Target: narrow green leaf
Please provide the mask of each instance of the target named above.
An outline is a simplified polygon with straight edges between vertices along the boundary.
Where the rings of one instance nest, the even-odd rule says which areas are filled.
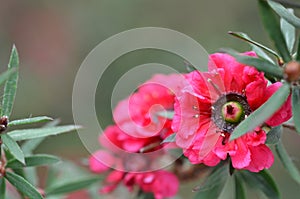
[[[23,143],[21,147],[25,155],[31,155],[36,148],[47,138],[45,137],[40,137],[42,138],[37,138],[28,140]],[[56,119],[49,122],[43,126],[43,128],[47,128],[56,126],[60,121],[61,120]]]
[[[200,192],[197,196],[201,196],[204,197],[200,194],[202,191],[204,195],[210,194],[211,190],[217,191],[215,190],[219,190],[218,195],[220,194],[222,190],[229,175],[228,174],[228,164],[221,163],[221,164],[214,168],[211,173],[201,185],[197,186],[192,190],[195,192]],[[209,197],[212,198],[218,198],[216,197]]]
[[[16,68],[11,68],[1,74],[0,75],[0,85],[1,85],[7,81],[11,76],[12,75],[16,73]]]
[[[43,198],[39,192],[28,182],[22,177],[13,173],[9,172],[6,172],[5,178],[15,187],[22,193],[28,197],[32,199],[43,199]]]
[[[230,137],[230,140],[233,140],[251,131],[262,124],[274,114],[283,104],[287,99],[289,94],[290,94],[290,88],[289,84],[285,83],[260,107],[252,113],[235,128]]]
[[[273,1],[268,0],[268,3],[275,12],[281,17],[291,24],[298,28],[300,28],[300,19],[297,17],[287,9],[283,6],[280,4]]]
[[[263,170],[258,173],[254,173],[247,171],[240,171],[240,173],[244,180],[248,185],[254,188],[263,192],[268,198],[273,199],[278,199],[280,198],[280,194],[278,188],[269,172],[267,170]]]
[[[300,38],[299,36],[297,48],[296,61],[300,62]]]
[[[246,34],[242,32],[235,32],[229,31],[228,33],[231,35],[243,40],[249,43],[258,56],[263,58],[274,64],[273,60],[262,50],[264,50],[269,53],[273,55],[278,59],[276,60],[281,60],[281,58],[276,52],[269,48],[253,40]]]
[[[168,119],[173,119],[174,115],[174,111],[160,111],[162,112],[158,112],[157,115]]]
[[[281,30],[284,36],[288,49],[291,55],[292,53],[293,55],[293,50],[295,43],[296,31],[294,26],[293,26],[288,22],[285,19],[281,18],[280,21]],[[289,10],[288,11],[293,13],[293,9]]]
[[[281,142],[280,142],[276,145],[275,146],[276,152],[283,165],[293,179],[299,184],[300,184],[300,175],[299,171],[288,154],[286,150]]]
[[[29,129],[21,130],[15,130],[7,133],[16,141],[18,141],[31,139],[43,137],[47,136],[56,135],[63,133],[66,133],[81,128],[80,126],[72,125],[65,125],[67,126],[63,126],[44,128]]]
[[[60,185],[56,184],[46,189],[46,196],[55,195],[68,193],[79,190],[84,189],[101,180],[101,178],[97,177],[88,177],[72,182],[67,182],[64,184]]]
[[[7,134],[2,134],[4,135],[1,135],[2,140],[4,144],[13,156],[19,161],[24,164],[25,164],[24,155],[21,149],[17,143],[12,137]]]
[[[238,62],[251,66],[255,67],[258,70],[263,72],[267,75],[282,79],[283,77],[283,72],[281,68],[276,65],[273,64],[268,61],[258,58],[247,56],[236,55],[234,56]]]
[[[292,8],[300,8],[300,4],[296,2],[284,0],[272,0],[279,3],[287,7]]]
[[[2,176],[0,179],[0,199],[5,199],[6,197],[5,198],[6,189],[6,185],[5,180]]]
[[[47,137],[43,137],[41,138],[36,138],[28,140],[22,144],[21,148],[24,154],[26,155],[30,155],[34,152],[32,151],[35,150],[46,138]]]
[[[292,90],[292,106],[293,118],[296,129],[299,134],[300,134],[300,87],[294,87]]]
[[[276,47],[284,61],[287,62],[291,60],[291,55],[290,55],[283,35],[280,28],[279,18],[269,5],[267,1],[263,0],[258,0],[259,8],[262,19],[264,26],[268,33],[270,37],[273,41]]]
[[[176,133],[174,133],[170,135],[161,142],[161,144],[167,143],[171,143],[176,141]]]
[[[36,154],[38,155],[34,155],[26,157],[25,156],[25,161],[26,165],[21,164],[18,160],[15,159],[8,161],[6,167],[8,168],[12,168],[16,169],[25,167],[29,167],[42,166],[47,165],[54,164],[60,161],[61,160],[57,157],[52,155],[42,154]]]
[[[282,132],[282,126],[275,126],[277,127],[273,127],[267,134],[267,137],[266,144],[276,144],[280,141]]]
[[[45,122],[53,120],[52,118],[45,116],[40,116],[38,117],[28,118],[16,120],[10,122],[9,121],[8,126],[10,126],[25,125],[30,124],[42,122]]]
[[[2,110],[1,115],[4,115],[9,117],[12,111],[14,101],[16,93],[17,88],[18,76],[19,59],[17,50],[15,46],[13,46],[9,62],[8,67],[8,69],[15,68],[16,70],[16,72],[12,75],[10,76],[6,82],[4,89],[4,93],[2,103]]]
[[[245,189],[243,185],[243,181],[236,175],[234,176],[235,180],[235,199],[246,199]]]

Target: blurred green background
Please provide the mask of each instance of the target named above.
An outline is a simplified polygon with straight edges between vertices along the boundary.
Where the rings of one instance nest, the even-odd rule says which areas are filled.
[[[222,47],[229,47],[241,51],[249,50],[246,44],[228,35],[227,31],[239,31],[248,33],[254,39],[267,45],[272,46],[260,22],[256,5],[256,1],[240,1],[236,0],[216,1],[193,0],[188,1],[172,0],[157,1],[143,0],[89,0],[85,1],[73,0],[58,1],[34,0],[21,1],[15,0],[0,0],[0,57],[1,71],[5,70],[12,44],[16,43],[20,56],[20,78],[16,102],[13,114],[14,118],[42,115],[48,115],[54,118],[60,118],[63,124],[72,123],[72,88],[76,73],[81,63],[91,50],[102,41],[113,35],[126,30],[138,27],[160,27],[169,28],[184,33],[199,42],[210,54]],[[116,60],[106,72],[104,84],[99,85],[96,98],[98,115],[102,124],[106,125],[111,122],[110,97],[112,87],[116,80],[127,70],[139,64],[154,62],[165,64],[173,67],[178,70],[184,71],[183,63],[181,59],[171,54],[154,50],[142,50],[144,51],[130,53]],[[63,155],[67,158],[79,161],[82,157],[87,157],[88,153],[83,146],[76,133],[49,138],[39,149],[40,151]],[[300,193],[299,188],[287,175],[277,159],[272,170],[282,192],[282,198],[289,199],[295,198]],[[299,157],[299,149],[300,137],[292,132],[285,132],[283,140],[296,163],[300,168]],[[185,187],[182,194],[190,194],[190,187]],[[253,198],[259,197],[255,194]]]

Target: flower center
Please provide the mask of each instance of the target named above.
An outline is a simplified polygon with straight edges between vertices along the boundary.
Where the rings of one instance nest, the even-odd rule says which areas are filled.
[[[240,120],[242,117],[244,113],[244,111],[242,105],[240,103],[233,101],[232,101],[224,104],[222,108],[222,115],[224,119],[226,122],[235,123],[240,122]]]
[[[249,105],[244,95],[237,93],[231,92],[220,96],[218,100],[213,104],[212,109],[212,119],[216,126],[220,128],[222,131],[230,133],[233,132],[234,128],[251,113],[251,110]]]

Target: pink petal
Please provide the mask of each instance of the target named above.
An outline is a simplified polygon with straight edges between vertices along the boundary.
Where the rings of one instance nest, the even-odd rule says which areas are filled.
[[[262,105],[264,101],[263,100],[265,96],[267,83],[264,79],[259,79],[261,80],[254,81],[247,85],[245,91],[247,99],[248,102],[252,110],[256,110],[258,107]]]
[[[110,152],[102,150],[99,150],[90,156],[89,161],[89,166],[91,171],[95,173],[101,173],[106,171],[110,169],[115,163],[115,158]]]
[[[271,150],[265,145],[261,144],[263,145],[261,145],[254,147],[250,146],[249,149],[251,153],[251,160],[250,165],[244,168],[252,172],[258,172],[264,169],[269,169],[272,165],[274,161],[274,157]]]
[[[273,126],[271,127],[277,126],[289,120],[292,116],[291,94],[286,101],[281,107],[281,108],[272,115],[266,122],[269,126]],[[282,83],[278,82],[275,83],[267,87],[267,88],[265,96],[265,101],[266,101],[281,87]]]
[[[231,155],[231,158],[233,167],[237,169],[241,169],[248,166],[249,165],[251,160],[250,155],[251,154],[249,150],[247,145],[244,143],[242,139],[238,138],[235,142],[236,142],[236,151],[235,155]]]

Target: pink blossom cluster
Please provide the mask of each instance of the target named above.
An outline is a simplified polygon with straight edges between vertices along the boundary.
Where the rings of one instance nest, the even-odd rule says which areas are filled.
[[[173,196],[178,192],[179,181],[174,173],[167,170],[155,169],[155,162],[163,157],[167,148],[177,147],[182,149],[184,154],[192,164],[204,164],[208,166],[215,166],[223,160],[230,158],[232,166],[236,169],[245,169],[255,173],[265,169],[270,168],[274,160],[272,152],[266,144],[267,134],[260,125],[254,130],[232,141],[229,140],[230,135],[238,124],[268,100],[281,86],[279,82],[271,84],[265,78],[263,72],[259,72],[254,68],[237,62],[232,56],[221,53],[210,54],[207,72],[195,71],[186,74],[156,75],[139,87],[137,91],[118,104],[113,113],[115,125],[107,127],[100,136],[99,141],[104,149],[97,151],[91,156],[89,161],[91,171],[98,173],[108,172],[100,193],[108,193],[114,190],[119,184],[124,184],[131,192],[137,186],[141,191],[153,193],[156,199],[160,199]],[[290,96],[280,109],[262,125],[270,127],[276,127],[292,117]],[[161,144],[163,140],[175,133],[176,141],[172,144]],[[173,118],[163,116],[167,112],[174,112]],[[257,56],[252,52],[247,52],[243,55],[252,56]]]

